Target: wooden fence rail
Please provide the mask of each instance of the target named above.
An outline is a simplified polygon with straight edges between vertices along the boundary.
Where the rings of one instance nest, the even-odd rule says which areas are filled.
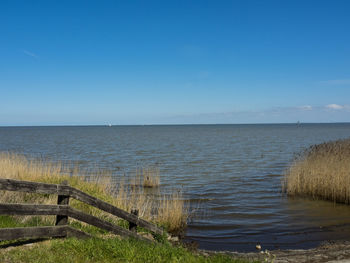
[[[26,239],[50,238],[67,237],[72,236],[82,238],[92,237],[91,236],[83,232],[68,226],[46,226],[42,227],[29,227],[7,228],[0,228],[0,241],[7,240],[12,240],[28,238]]]
[[[0,215],[56,215],[56,226],[46,227],[5,228],[0,229],[0,240],[7,240],[23,238],[58,237],[72,236],[83,237],[87,237],[88,234],[67,226],[69,217],[125,237],[131,237],[146,241],[150,241],[136,233],[136,226],[142,227],[156,234],[163,234],[163,230],[157,226],[145,220],[139,218],[136,210],[130,213],[70,186],[65,182],[62,184],[52,184],[13,180],[0,178],[0,190],[34,193],[47,194],[54,194],[58,195],[58,200],[57,205],[21,204],[0,204]],[[129,230],[125,229],[121,227],[88,214],[84,213],[69,206],[69,198],[73,198],[87,204],[93,206],[129,222]]]

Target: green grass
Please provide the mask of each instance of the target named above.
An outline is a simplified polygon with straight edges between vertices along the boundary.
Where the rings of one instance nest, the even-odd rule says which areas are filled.
[[[150,262],[154,263],[159,262],[215,262],[247,263],[252,261],[234,258],[230,256],[220,254],[207,257],[191,251],[179,245],[175,246],[167,242],[166,238],[160,239],[161,243],[150,244],[145,242],[131,239],[122,239],[115,237],[109,237],[108,233],[89,226],[83,226],[78,222],[74,222],[70,225],[82,229],[94,236],[94,238],[83,240],[79,240],[74,238],[60,239],[53,239],[42,242],[35,243],[30,247],[21,245],[16,247],[12,245],[25,240],[7,241],[0,242],[0,262],[22,262],[31,263],[52,262],[56,263],[77,262]],[[12,216],[0,216],[0,228],[15,227],[25,227],[43,225],[41,221],[40,217],[33,217],[24,223]]]
[[[49,226],[49,225],[45,220],[44,222],[40,216],[31,216],[30,219],[26,220],[26,222],[23,222],[12,216],[9,216],[3,215],[1,216],[0,217],[0,228],[20,227],[25,227],[44,226]]]
[[[53,262],[58,263],[62,262],[66,263],[71,262],[77,263],[102,262],[187,262],[210,262],[217,263],[221,262],[246,263],[249,261],[239,259],[235,259],[227,255],[218,255],[207,257],[195,254],[182,247],[178,246],[174,247],[169,244],[149,244],[144,242],[133,240],[121,240],[117,238],[105,239],[95,238],[84,240],[79,240],[72,238],[52,240],[49,242],[38,244],[29,248],[27,247],[23,248],[19,247],[6,251],[3,249],[0,250],[0,262],[28,262],[44,263]]]

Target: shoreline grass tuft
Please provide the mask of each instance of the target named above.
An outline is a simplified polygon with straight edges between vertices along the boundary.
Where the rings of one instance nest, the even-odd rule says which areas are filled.
[[[136,171],[134,178],[132,178],[130,184],[134,187],[155,188],[159,187],[160,185],[160,172],[158,167],[146,167],[142,168],[137,168]]]
[[[160,185],[160,173],[159,168],[153,167],[148,167],[146,168],[142,168],[143,187],[152,188],[159,187]]]
[[[300,196],[311,197],[315,199],[319,199],[328,200],[341,203],[350,204],[350,138],[348,139],[338,140],[315,145],[308,148],[293,164],[285,174],[282,184],[283,191],[289,196]]]

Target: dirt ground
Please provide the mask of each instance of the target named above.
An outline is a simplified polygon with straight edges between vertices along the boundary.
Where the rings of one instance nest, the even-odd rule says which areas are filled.
[[[337,242],[329,242],[322,245],[316,248],[304,250],[283,250],[263,251],[251,253],[225,252],[201,251],[204,255],[205,254],[221,253],[230,254],[234,256],[248,259],[253,260],[260,260],[264,262],[283,263],[326,263],[324,262],[333,263],[350,263],[350,241],[341,241]]]
[[[312,249],[276,250],[266,251],[268,250],[246,253],[227,251],[217,251],[201,250],[193,249],[201,254],[206,256],[219,253],[233,255],[231,256],[253,260],[258,260],[262,262],[279,263],[350,263],[350,241],[335,241],[331,242],[326,242],[322,245],[318,247]],[[2,248],[6,251],[10,250],[20,245],[24,248],[29,248],[36,244],[51,242],[48,240],[43,240],[40,242],[31,243],[30,241],[17,244]]]

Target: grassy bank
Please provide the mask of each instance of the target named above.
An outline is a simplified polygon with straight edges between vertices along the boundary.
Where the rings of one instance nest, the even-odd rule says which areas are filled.
[[[12,263],[65,263],[69,262],[76,263],[84,263],[103,262],[107,263],[132,262],[142,263],[147,262],[155,263],[160,262],[169,263],[167,262],[202,263],[252,263],[261,261],[250,260],[239,258],[224,254],[204,255],[196,251],[190,250],[179,244],[175,245],[170,244],[166,239],[153,244],[132,239],[121,239],[117,236],[107,233],[92,233],[93,238],[83,240],[74,238],[42,240],[36,243],[32,240],[0,241],[0,262]],[[40,217],[33,217],[31,220],[24,223],[10,216],[0,216],[0,228],[13,227],[21,227],[36,226]]]
[[[41,263],[50,263],[48,262],[60,263],[75,262],[73,263],[106,262],[173,262],[184,262],[188,263],[193,262],[208,262],[217,263],[221,262],[242,263],[248,263],[247,260],[236,259],[226,255],[218,255],[207,257],[191,252],[186,249],[179,246],[175,247],[168,244],[150,244],[134,240],[121,240],[117,238],[104,239],[98,238],[94,238],[86,240],[79,240],[71,238],[63,240],[53,240],[39,243],[29,247],[20,247],[9,249],[0,249],[0,262],[10,262],[27,263],[32,262]]]
[[[350,139],[328,142],[312,146],[303,153],[294,163],[286,173],[283,185],[284,192],[291,196],[307,196],[320,199],[329,200],[337,202],[349,204],[350,202]]]
[[[258,262],[244,259],[235,258],[229,255],[218,254],[211,256],[205,256],[193,251],[191,251],[179,245],[173,246],[165,240],[160,243],[149,243],[131,239],[121,239],[117,236],[106,233],[104,234],[96,235],[92,238],[83,240],[73,238],[45,240],[33,243],[24,240],[18,241],[4,241],[0,242],[0,262],[15,263],[65,263],[69,262],[76,263],[111,262],[109,263],[130,262],[138,262],[136,263],[150,262],[154,263],[161,262],[191,262],[234,263],[241,263]],[[0,216],[0,228],[9,227],[15,227],[36,226],[35,217],[33,220],[23,223],[10,216]]]
[[[96,174],[95,176],[90,176],[88,181],[83,175],[85,171],[80,171],[77,167],[69,169],[60,163],[45,162],[41,160],[30,160],[23,156],[6,153],[0,153],[0,177],[5,178],[38,182],[53,183],[60,183],[64,180],[68,181],[70,185],[112,204],[127,211],[138,208],[140,217],[166,227],[168,231],[173,232],[179,231],[186,226],[187,212],[184,201],[180,193],[176,191],[163,195],[146,191],[143,184],[135,186],[124,180],[112,183],[111,176],[105,173]],[[57,196],[53,195],[46,195],[22,193],[6,192],[2,191],[0,194],[0,202],[7,203],[27,203],[56,204],[57,200]],[[117,219],[99,210],[75,200],[72,200],[70,204],[74,207],[96,216],[114,221]],[[159,171],[153,177],[151,168],[136,173],[137,180],[146,180],[154,182],[159,186]],[[43,217],[43,220],[52,223],[55,217]],[[22,217],[22,221],[30,220],[29,217]]]

